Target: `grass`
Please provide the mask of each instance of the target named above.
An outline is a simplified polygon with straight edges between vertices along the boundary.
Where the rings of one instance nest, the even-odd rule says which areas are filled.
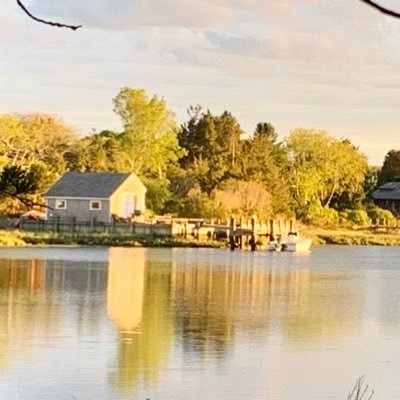
[[[362,230],[340,229],[329,229],[306,227],[302,231],[304,236],[310,237],[315,245],[327,244],[344,245],[365,245],[388,246],[400,246],[400,233],[392,232],[372,232],[368,229]]]
[[[87,233],[75,233],[30,232],[8,231],[0,231],[0,246],[18,246],[35,245],[39,246],[52,245],[58,245],[101,246],[139,247],[187,247],[194,248],[198,247],[217,248],[225,248],[227,245],[223,242],[211,241],[205,240],[199,241],[195,239],[173,238],[167,238],[121,234]]]
[[[163,247],[212,248],[225,248],[229,245],[223,241],[217,241],[177,238],[168,238],[144,236],[125,234],[83,233],[75,233],[25,232],[0,230],[0,246],[6,246],[10,247],[35,245],[40,246],[56,245],[97,246],[143,247]],[[306,226],[301,229],[301,235],[312,239],[314,245],[334,244],[337,245],[366,245],[389,246],[400,246],[400,233],[374,232],[367,230],[335,229],[326,229]]]

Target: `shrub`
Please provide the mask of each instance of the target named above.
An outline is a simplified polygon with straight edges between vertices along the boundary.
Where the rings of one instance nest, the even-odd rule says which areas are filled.
[[[393,214],[388,210],[380,208],[376,206],[371,206],[367,211],[369,218],[375,221],[379,220],[380,219],[385,219],[390,220],[395,218]]]
[[[330,226],[337,226],[339,219],[339,215],[337,211],[333,209],[320,206],[321,207],[316,207],[310,210],[310,214],[308,218],[311,223],[316,225],[325,227]]]
[[[347,220],[357,225],[362,226],[368,226],[370,222],[369,216],[368,215],[366,211],[362,210],[348,210],[347,213]]]

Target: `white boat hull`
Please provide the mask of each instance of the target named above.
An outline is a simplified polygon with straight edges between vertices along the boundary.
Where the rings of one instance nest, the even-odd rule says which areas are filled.
[[[308,252],[310,249],[312,242],[312,240],[307,238],[302,238],[297,241],[284,243],[282,246],[282,251],[297,252]]]
[[[268,251],[275,252],[285,251],[290,252],[308,252],[310,249],[312,242],[312,240],[307,238],[304,238],[293,241],[290,241],[282,243],[279,243],[275,241],[269,243],[268,246]]]

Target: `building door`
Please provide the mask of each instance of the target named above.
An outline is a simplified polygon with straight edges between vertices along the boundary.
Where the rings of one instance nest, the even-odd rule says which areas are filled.
[[[133,214],[136,208],[136,198],[137,197],[132,194],[124,194],[123,196],[122,211],[123,215],[121,215],[125,218],[131,217]]]

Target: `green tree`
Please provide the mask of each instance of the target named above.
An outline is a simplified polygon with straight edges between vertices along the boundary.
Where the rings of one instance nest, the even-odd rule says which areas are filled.
[[[364,193],[365,195],[365,199],[368,203],[372,201],[372,192],[377,189],[378,185],[378,177],[380,172],[380,168],[376,166],[369,166],[366,174],[363,186]]]
[[[182,168],[189,169],[197,177],[197,181],[200,186],[201,190],[209,194],[223,181],[232,177],[236,177],[240,174],[239,170],[241,153],[241,136],[243,132],[235,117],[230,113],[226,111],[219,116],[212,115],[210,111],[203,112],[199,106],[189,108],[189,121],[183,125],[182,129],[179,135],[179,143],[187,152],[180,162]]]
[[[345,139],[337,139],[322,131],[298,129],[291,133],[286,142],[290,165],[290,181],[298,215],[306,219],[310,209],[315,209],[319,207],[329,207],[335,199],[345,194],[349,199],[354,200],[362,193],[362,187],[367,169],[366,157],[349,141]]]
[[[274,126],[271,123],[267,122],[261,122],[257,124],[254,134],[254,138],[263,137],[273,144],[276,143],[278,136]]]
[[[288,168],[288,162],[285,150],[280,143],[276,143],[277,135],[273,126],[269,123],[259,123],[257,126],[253,136],[242,143],[241,164],[241,180],[260,181],[272,196],[272,205],[274,214],[289,214],[291,206],[291,201],[287,174]]]
[[[36,204],[31,196],[36,195],[40,187],[42,171],[34,166],[29,168],[24,168],[20,166],[10,165],[1,168],[0,173],[0,198],[17,200],[26,206],[31,207]]]
[[[8,177],[14,177],[11,186],[5,191],[13,193],[16,189],[17,195],[7,197],[0,205],[0,211],[18,211],[21,203],[14,200],[21,196],[17,187],[26,189],[27,178],[35,176],[35,191],[37,195],[42,194],[64,171],[66,166],[64,155],[77,139],[75,131],[55,116],[44,114],[32,113],[34,114],[6,114],[0,115],[0,167],[6,173],[12,172]],[[20,186],[16,180],[21,179]],[[38,197],[37,202],[42,202]],[[26,205],[29,202],[24,200]]]
[[[111,131],[103,131],[103,132],[90,135],[78,141],[65,155],[68,169],[76,171],[87,172],[117,172],[122,169],[121,160],[122,156],[122,148],[120,139],[121,134]]]
[[[177,135],[178,129],[173,112],[168,109],[165,100],[160,99],[156,96],[149,98],[145,91],[141,89],[133,89],[124,87],[114,99],[114,110],[121,118],[124,126],[124,130],[120,138],[124,166],[124,170],[135,173],[142,177],[162,179],[166,178],[168,170],[177,165],[179,159],[183,154],[178,142]]]
[[[65,168],[64,155],[73,143],[78,139],[75,131],[56,117],[52,115],[33,113],[35,114],[8,115],[10,114],[0,115],[0,163],[3,165],[16,165],[28,167],[39,162],[45,164],[49,171],[56,175],[62,173]]]
[[[178,142],[178,129],[173,111],[169,110],[165,101],[155,96],[149,98],[145,91],[141,89],[133,89],[124,87],[114,99],[114,110],[121,118],[125,129],[118,137],[120,147],[118,167],[121,171],[134,172],[145,181],[148,188],[147,199],[147,207],[156,212],[161,212],[171,195],[169,188],[169,175],[178,169],[178,161],[185,154]]]
[[[382,185],[387,182],[394,181],[400,181],[400,150],[390,150],[386,155],[382,168],[378,176],[378,185]]]

